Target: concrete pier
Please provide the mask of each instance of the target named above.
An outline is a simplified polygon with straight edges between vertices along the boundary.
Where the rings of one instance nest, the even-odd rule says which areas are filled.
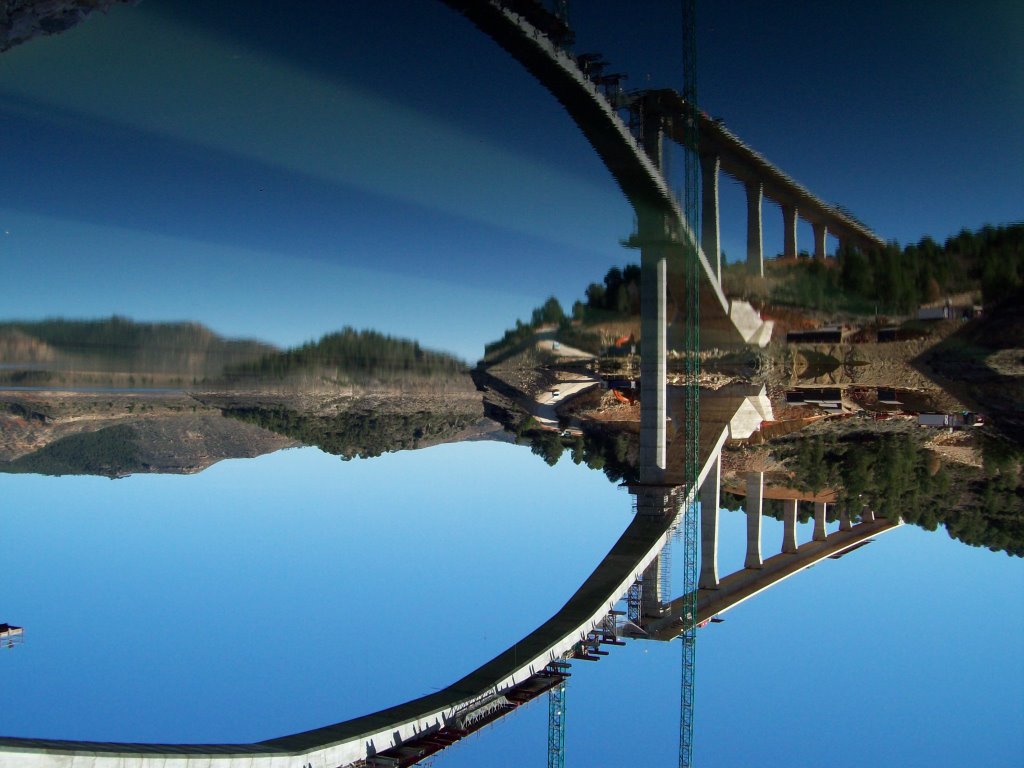
[[[747,541],[745,563],[745,568],[760,569],[763,564],[761,545],[761,528],[763,485],[763,472],[748,472],[746,478],[746,495]]]
[[[840,521],[839,530],[844,531],[852,530],[852,523],[847,504],[842,504],[840,508]]]
[[[797,235],[798,213],[796,206],[783,204],[782,207],[784,230],[784,248],[783,255],[787,258],[796,258],[798,252],[797,241]]]
[[[828,229],[827,225],[823,223],[813,222],[814,244],[814,259],[824,260],[826,256]]]
[[[763,182],[755,181],[746,183],[747,211],[747,263],[750,273],[764,277],[764,271],[762,220]]]
[[[827,505],[825,502],[814,502],[814,526],[812,539],[815,541],[824,541],[827,537],[826,523]]]
[[[789,499],[783,501],[784,507],[784,531],[781,552],[786,553],[795,553],[798,549],[797,537],[798,499]]]
[[[716,457],[700,491],[701,519],[701,539],[699,589],[716,589],[719,583],[717,553],[718,555],[718,520],[720,509],[720,478],[721,466],[720,457]]]
[[[662,616],[664,605],[660,575],[661,565],[661,558],[669,554],[663,551],[657,555],[648,567],[644,570],[642,578],[641,607],[641,616],[646,620]]]
[[[716,278],[721,282],[721,249],[720,238],[719,183],[720,157],[716,155],[705,155],[700,157],[702,181],[702,226],[701,231],[703,252],[715,271]]]

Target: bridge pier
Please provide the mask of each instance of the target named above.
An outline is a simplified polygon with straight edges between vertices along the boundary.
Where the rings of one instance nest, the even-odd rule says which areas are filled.
[[[661,558],[670,554],[663,549],[643,572],[642,579],[641,602],[641,616],[644,620],[661,617],[664,609],[664,603],[662,597],[661,566]]]
[[[814,244],[814,259],[823,260],[826,258],[826,252],[828,229],[827,224],[820,222],[813,222]]]
[[[641,412],[639,468],[641,484],[658,484],[663,483],[666,469],[667,365],[667,298],[667,262],[664,248],[646,242],[641,247]]]
[[[641,254],[641,337],[640,342],[641,364],[641,414],[639,460],[639,479],[641,484],[660,484],[664,482],[666,469],[667,365],[667,247],[670,243],[669,222],[665,212],[637,204],[638,232]],[[654,108],[645,114],[642,130],[643,149],[658,170],[663,169],[663,158],[665,123],[661,114]]]
[[[827,505],[825,502],[814,502],[814,526],[812,539],[815,541],[823,541],[827,539],[826,521]]]
[[[718,534],[718,519],[720,508],[720,492],[721,462],[719,453],[710,470],[700,491],[701,527],[700,571],[698,589],[718,589],[719,581],[717,556]]]
[[[798,252],[797,245],[797,235],[798,211],[795,205],[789,205],[783,204],[782,207],[784,230],[784,248],[783,255],[787,258],[796,258]]]
[[[849,513],[847,503],[840,506],[840,521],[839,530],[844,531],[852,530],[852,521]]]
[[[745,562],[744,568],[760,569],[763,565],[763,560],[761,548],[761,522],[763,502],[763,472],[748,472],[746,478],[746,494],[747,542]]]
[[[794,553],[798,551],[797,535],[798,499],[788,499],[783,501],[784,507],[784,528],[782,545],[781,550],[784,553]]]
[[[764,277],[762,222],[763,183],[759,181],[746,182],[747,212],[747,260],[748,270],[752,273]]]
[[[720,233],[719,194],[719,175],[721,160],[718,155],[704,155],[700,156],[702,183],[702,226],[701,230],[703,251],[715,270],[716,279],[721,283],[721,256]]]

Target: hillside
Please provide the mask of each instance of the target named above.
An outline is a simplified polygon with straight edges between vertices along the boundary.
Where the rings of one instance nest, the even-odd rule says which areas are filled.
[[[226,367],[252,360],[277,350],[259,341],[225,339],[199,323],[186,322],[164,323],[145,323],[114,316],[98,320],[77,320],[58,318],[30,322],[12,321],[0,323],[0,383],[15,385],[71,384],[116,386],[189,384],[221,374]]]
[[[216,409],[202,407],[183,393],[144,397],[138,395],[7,393],[0,395],[0,472],[57,475],[98,475],[117,477],[135,473],[195,473],[225,458],[253,457],[298,444],[293,441],[255,426],[224,418]]]
[[[255,381],[263,383],[317,381],[339,385],[391,385],[421,382],[446,382],[471,388],[465,363],[452,355],[423,349],[416,341],[396,338],[368,330],[358,331],[347,327],[338,332],[326,335],[319,340],[286,351],[265,354],[258,359],[229,366],[225,372],[225,379],[233,384]]]

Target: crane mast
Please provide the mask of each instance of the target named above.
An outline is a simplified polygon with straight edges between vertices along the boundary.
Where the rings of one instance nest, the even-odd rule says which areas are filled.
[[[685,338],[686,342],[685,395],[685,466],[688,489],[683,522],[684,563],[683,594],[686,622],[682,638],[682,656],[679,748],[679,768],[692,767],[696,636],[696,607],[698,542],[697,501],[699,494],[699,397],[700,351],[699,338],[699,271],[700,181],[696,63],[696,0],[682,0],[682,95],[685,106],[684,119],[684,166],[683,209],[691,234],[691,238],[684,238],[686,290]]]

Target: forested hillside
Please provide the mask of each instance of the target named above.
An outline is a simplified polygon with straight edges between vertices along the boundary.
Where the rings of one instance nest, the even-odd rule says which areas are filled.
[[[284,379],[301,374],[315,374],[332,378],[342,382],[371,380],[383,383],[395,383],[411,379],[442,379],[467,378],[465,363],[451,355],[422,349],[417,341],[394,338],[374,331],[359,331],[346,327],[341,331],[324,336],[319,340],[284,352],[267,354],[252,362],[232,366],[226,373],[230,379],[256,378],[261,380]]]

